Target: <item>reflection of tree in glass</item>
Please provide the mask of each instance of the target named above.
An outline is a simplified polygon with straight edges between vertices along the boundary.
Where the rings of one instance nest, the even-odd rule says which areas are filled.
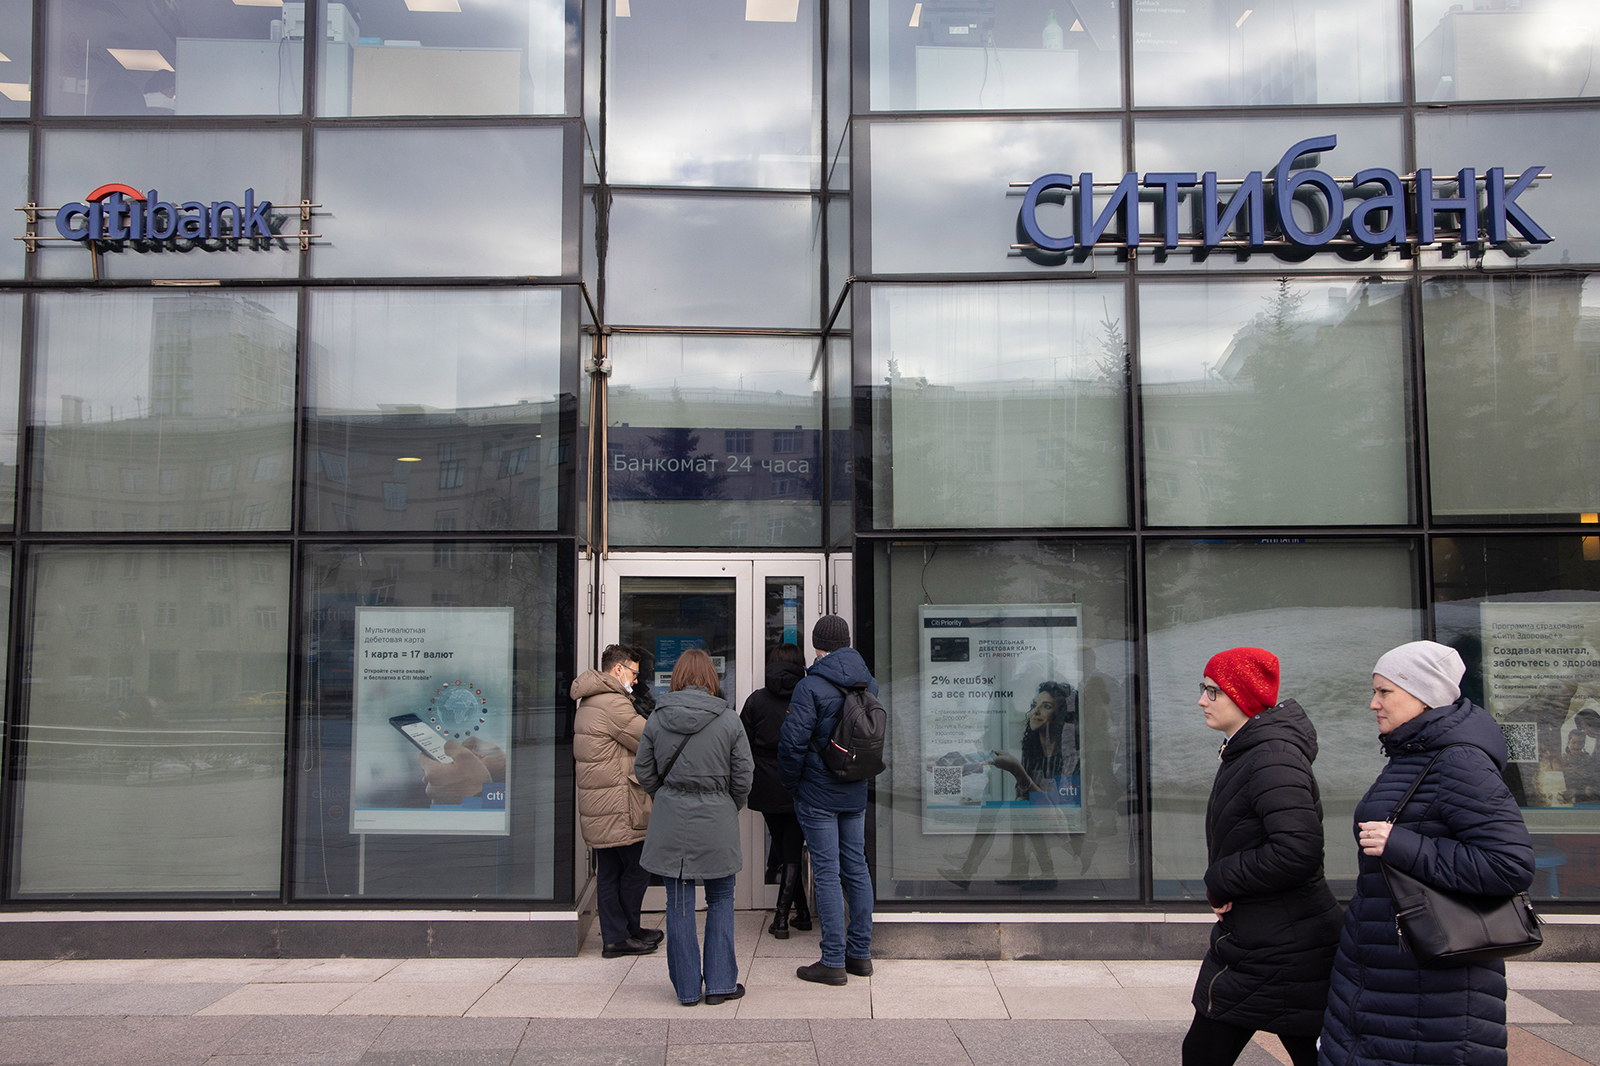
[[[1485,281],[1449,277],[1430,280],[1425,286],[1425,334],[1429,412],[1457,412],[1454,418],[1430,418],[1431,469],[1435,508],[1448,513],[1543,513],[1592,510],[1599,485],[1593,472],[1597,434],[1580,401],[1583,377],[1592,375],[1596,321],[1583,312],[1583,278],[1498,279]]]
[[[1394,307],[1386,300],[1372,301],[1372,286],[1362,282],[1348,299],[1341,289],[1330,290],[1326,314],[1311,313],[1305,306],[1308,292],[1284,278],[1264,301],[1266,308],[1237,333],[1213,372],[1237,386],[1214,400],[1212,426],[1221,433],[1221,455],[1211,457],[1209,447],[1200,448],[1202,464],[1214,462],[1201,476],[1209,480],[1212,517],[1236,522],[1350,522],[1375,520],[1393,509],[1396,492],[1405,492],[1396,463],[1394,432],[1403,395]]]

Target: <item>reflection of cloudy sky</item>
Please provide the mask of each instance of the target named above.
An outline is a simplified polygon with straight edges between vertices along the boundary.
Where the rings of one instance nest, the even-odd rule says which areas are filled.
[[[1595,38],[1600,29],[1600,6],[1593,0],[1524,0],[1519,9],[1473,12],[1474,5],[1460,0],[1413,0],[1413,25],[1419,63],[1418,101],[1461,98],[1514,97],[1541,97],[1600,94],[1600,77],[1593,76]],[[1447,48],[1454,43],[1454,62],[1490,69],[1457,70],[1454,86],[1444,82],[1423,84],[1422,59],[1438,56],[1441,43]],[[1451,8],[1465,7],[1451,42],[1451,28],[1440,27]],[[1485,40],[1493,40],[1493,61],[1484,65],[1476,57]],[[1427,73],[1440,69],[1430,62]]]
[[[973,270],[1036,271],[1040,268],[1022,258],[1009,256],[1021,202],[1020,190],[1009,196],[1008,182],[1030,182],[1046,172],[1092,173],[1116,181],[1124,172],[1120,122],[1114,120],[1032,121],[1011,122],[974,120],[876,124],[871,128],[872,176],[872,270],[876,273]],[[1070,232],[1064,209],[1047,207],[1040,212],[1041,224],[1055,232]]]
[[[1050,283],[974,286],[873,286],[874,383],[881,383],[889,374],[888,359],[896,359],[899,373],[906,378],[926,378],[932,385],[1081,379],[1098,377],[1097,363],[1105,358],[1103,320],[1108,317],[1120,327],[1125,305],[1121,283]]]
[[[709,391],[723,394],[724,402],[762,403],[762,397],[802,398],[810,403],[822,385],[809,377],[818,342],[808,338],[616,335],[611,339],[610,352],[614,369],[610,389],[610,416],[613,423],[627,422],[642,415],[645,409],[670,397],[673,388],[703,404]]]
[[[477,291],[402,290],[320,291],[311,294],[311,404],[324,408],[372,411],[383,405],[417,405],[444,410],[551,399],[559,388],[561,291],[553,288]]]
[[[820,153],[815,117],[821,92],[816,83],[815,9],[812,0],[801,0],[796,22],[746,22],[744,0],[697,0],[693,4],[654,0],[634,0],[629,17],[610,17],[610,63],[608,93],[608,164],[610,180],[626,184],[673,184],[805,188],[817,185]]]
[[[22,130],[0,132],[0,202],[7,208],[27,203],[27,132]],[[12,239],[25,233],[25,217],[22,212],[4,211],[9,217],[0,222],[0,277],[19,278],[23,276],[24,248],[23,243]]]
[[[1215,283],[1171,283],[1141,291],[1140,353],[1140,380],[1144,385],[1205,380],[1208,367],[1215,368],[1232,342],[1258,317],[1267,312],[1276,298],[1278,283],[1274,280]],[[1361,283],[1352,279],[1348,284],[1340,281],[1293,284],[1292,291],[1302,295],[1300,322],[1329,321],[1346,300],[1358,294]],[[1368,286],[1369,299],[1374,303],[1397,298],[1404,292],[1399,284]]]
[[[559,275],[562,271],[562,130],[558,128],[465,129],[333,130],[318,133],[316,163],[317,225],[325,240],[312,248],[313,273],[323,276],[424,276]]]

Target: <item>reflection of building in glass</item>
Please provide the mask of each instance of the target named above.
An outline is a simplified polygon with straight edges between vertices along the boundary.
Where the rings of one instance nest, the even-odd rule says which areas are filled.
[[[296,331],[269,308],[244,298],[181,296],[153,300],[146,395],[134,395],[132,409],[69,394],[43,398],[46,418],[40,460],[39,522],[46,529],[119,530],[280,529],[288,527],[292,462]]]
[[[446,410],[419,405],[380,405],[380,410],[343,412],[325,407],[307,418],[307,526],[325,530],[419,529],[441,531],[500,529],[557,529],[560,485],[573,474],[570,438],[561,435],[561,414],[575,412],[575,399],[569,397]]]

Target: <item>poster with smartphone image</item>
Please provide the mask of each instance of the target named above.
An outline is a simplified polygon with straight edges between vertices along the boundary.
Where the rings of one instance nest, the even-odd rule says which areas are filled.
[[[358,834],[499,835],[509,834],[509,717],[512,686],[514,608],[431,608],[363,607],[356,610],[351,832]]]
[[[922,605],[919,610],[922,680],[922,744],[924,756],[924,834],[1082,833],[1085,826],[1079,760],[1081,733],[1078,693],[1082,676],[1080,604],[1049,605]]]

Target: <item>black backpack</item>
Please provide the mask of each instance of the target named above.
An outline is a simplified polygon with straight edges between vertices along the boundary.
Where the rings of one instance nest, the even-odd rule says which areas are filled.
[[[824,764],[836,780],[843,782],[864,781],[876,776],[885,770],[884,749],[887,721],[886,710],[864,684],[846,689],[830,681],[845,696],[833,732],[826,742],[816,742],[816,749]]]

